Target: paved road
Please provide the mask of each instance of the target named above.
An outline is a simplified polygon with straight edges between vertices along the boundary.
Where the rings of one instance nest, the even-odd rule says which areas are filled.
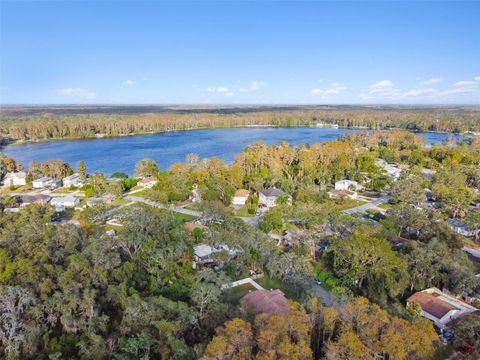
[[[335,298],[325,289],[320,285],[316,284],[313,280],[312,282],[311,289],[314,294],[322,299],[322,304],[323,304],[328,307],[333,307],[336,303]]]
[[[378,211],[385,214],[386,210],[385,209],[378,207],[380,205],[389,201],[391,196],[385,195],[373,200],[372,200],[365,204],[349,209],[345,210],[344,212],[348,214],[354,214],[358,213],[360,214],[364,214],[370,209]]]
[[[175,212],[193,216],[196,217],[200,217],[202,214],[202,212],[183,208],[181,207],[177,207],[172,205],[168,206],[158,202],[148,199],[129,195],[125,195],[123,198],[130,201],[140,203],[144,203],[149,205],[153,207],[169,210]]]

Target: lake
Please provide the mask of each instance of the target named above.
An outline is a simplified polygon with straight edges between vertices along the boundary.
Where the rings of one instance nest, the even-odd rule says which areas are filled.
[[[0,151],[8,156],[20,161],[26,166],[32,160],[39,162],[51,159],[62,159],[74,168],[80,159],[86,162],[89,174],[100,172],[107,175],[119,171],[132,174],[136,162],[141,159],[146,158],[154,159],[162,170],[168,169],[171,164],[183,161],[188,153],[196,153],[205,158],[216,156],[229,163],[233,161],[236,155],[244,149],[246,145],[262,140],[270,145],[284,140],[292,144],[299,144],[331,141],[345,133],[364,131],[356,129],[343,129],[308,127],[288,127],[280,128],[257,127],[253,128],[230,128],[183,131],[112,138],[87,139],[52,141],[14,145],[5,147]],[[447,138],[449,134],[439,133],[417,133],[424,138],[427,144],[440,143]]]

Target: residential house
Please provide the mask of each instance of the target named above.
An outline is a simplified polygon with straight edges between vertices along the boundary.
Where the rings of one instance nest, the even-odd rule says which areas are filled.
[[[195,223],[196,222],[185,222],[183,225],[186,231],[187,230],[190,234],[194,234],[195,229],[200,229],[204,232],[208,231],[208,227],[204,225]]]
[[[478,309],[458,299],[443,292],[436,288],[431,288],[415,293],[407,299],[407,303],[416,302],[422,307],[421,315],[430,320],[440,329],[444,329],[450,322],[460,316],[478,311]]]
[[[356,199],[358,195],[359,194],[355,191],[347,190],[339,190],[333,189],[328,192],[329,198],[334,199],[339,198],[343,198]]]
[[[192,187],[191,194],[189,198],[194,203],[201,203],[202,201],[201,193],[200,192],[197,184],[194,184]]]
[[[288,246],[292,246],[295,242],[299,240],[304,239],[304,231],[299,229],[288,229],[290,230],[286,230],[284,235],[283,238],[284,243]]]
[[[63,206],[65,208],[70,208],[75,207],[79,205],[80,201],[78,198],[71,196],[61,196],[57,197],[53,197],[51,201],[50,202],[51,205],[55,207],[59,206],[59,207]]]
[[[397,180],[399,179],[402,171],[400,168],[392,164],[387,163],[385,160],[381,159],[376,159],[374,163],[379,167],[383,169],[392,179]]]
[[[152,188],[156,183],[157,185],[158,181],[155,177],[151,176],[141,179],[138,183],[138,185],[143,187],[146,188]]]
[[[362,185],[356,181],[344,179],[344,180],[337,181],[335,184],[335,190],[343,190],[356,191],[364,189],[363,185]]]
[[[240,189],[236,191],[232,199],[232,205],[234,205],[243,206],[246,202],[250,194],[248,190],[242,189]]]
[[[475,235],[475,231],[471,230],[467,228],[465,223],[456,219],[451,218],[446,221],[448,225],[451,229],[457,233],[467,237],[471,237]]]
[[[287,198],[287,204],[291,205],[292,201],[292,197],[281,189],[273,188],[269,188],[261,191],[260,190],[259,197],[259,203],[262,205],[266,206],[268,208],[276,206],[278,198],[283,197]]]
[[[228,245],[222,245],[215,247],[209,246],[211,245],[200,243],[202,244],[197,244],[193,246],[195,262],[201,264],[205,266],[212,265],[217,265],[218,261],[215,256],[215,254],[223,253],[231,257],[236,256],[237,253],[241,252],[241,250],[234,248],[229,249]]]
[[[84,185],[85,184],[81,181],[80,180],[80,174],[76,173],[62,179],[63,185],[63,186],[68,187],[74,186],[76,187],[80,187]]]
[[[34,180],[33,179],[32,186],[35,189],[41,189],[49,187],[53,184],[53,179],[49,177],[41,177],[41,178]]]
[[[21,186],[26,185],[27,174],[25,172],[21,171],[22,172],[15,172],[7,173],[5,177],[3,182],[5,187],[6,186]]]
[[[256,290],[249,293],[244,296],[240,302],[250,308],[256,313],[264,313],[268,314],[275,313],[288,313],[290,310],[289,304],[287,299],[282,291],[278,289],[274,290]]]
[[[17,195],[16,198],[17,202],[21,207],[33,204],[37,204],[44,205],[48,203],[50,201],[51,197],[47,195],[40,194],[38,195]]]

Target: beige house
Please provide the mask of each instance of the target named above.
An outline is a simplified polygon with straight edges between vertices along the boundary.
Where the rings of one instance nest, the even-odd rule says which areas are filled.
[[[26,185],[27,174],[26,173],[21,171],[22,172],[15,172],[7,173],[5,177],[3,182],[5,186],[21,186]]]
[[[243,189],[240,189],[236,191],[232,199],[232,205],[236,205],[243,206],[246,202],[250,194],[251,193],[247,190]]]

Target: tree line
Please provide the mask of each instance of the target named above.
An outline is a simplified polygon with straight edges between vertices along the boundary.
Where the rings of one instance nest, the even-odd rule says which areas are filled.
[[[43,111],[31,114],[4,110],[0,127],[0,137],[4,143],[9,139],[24,141],[34,141],[67,138],[88,138],[98,136],[123,136],[136,134],[208,128],[238,127],[262,125],[277,126],[310,126],[318,124],[336,125],[347,128],[391,129],[398,128],[416,131],[436,131],[461,133],[469,131],[480,131],[480,110],[464,108],[407,109],[379,108],[364,108],[346,109],[342,108],[322,109],[307,109],[264,111],[244,111],[220,113],[204,112],[155,112],[130,114],[112,109],[112,113],[96,112],[85,114],[80,111],[64,113]]]

